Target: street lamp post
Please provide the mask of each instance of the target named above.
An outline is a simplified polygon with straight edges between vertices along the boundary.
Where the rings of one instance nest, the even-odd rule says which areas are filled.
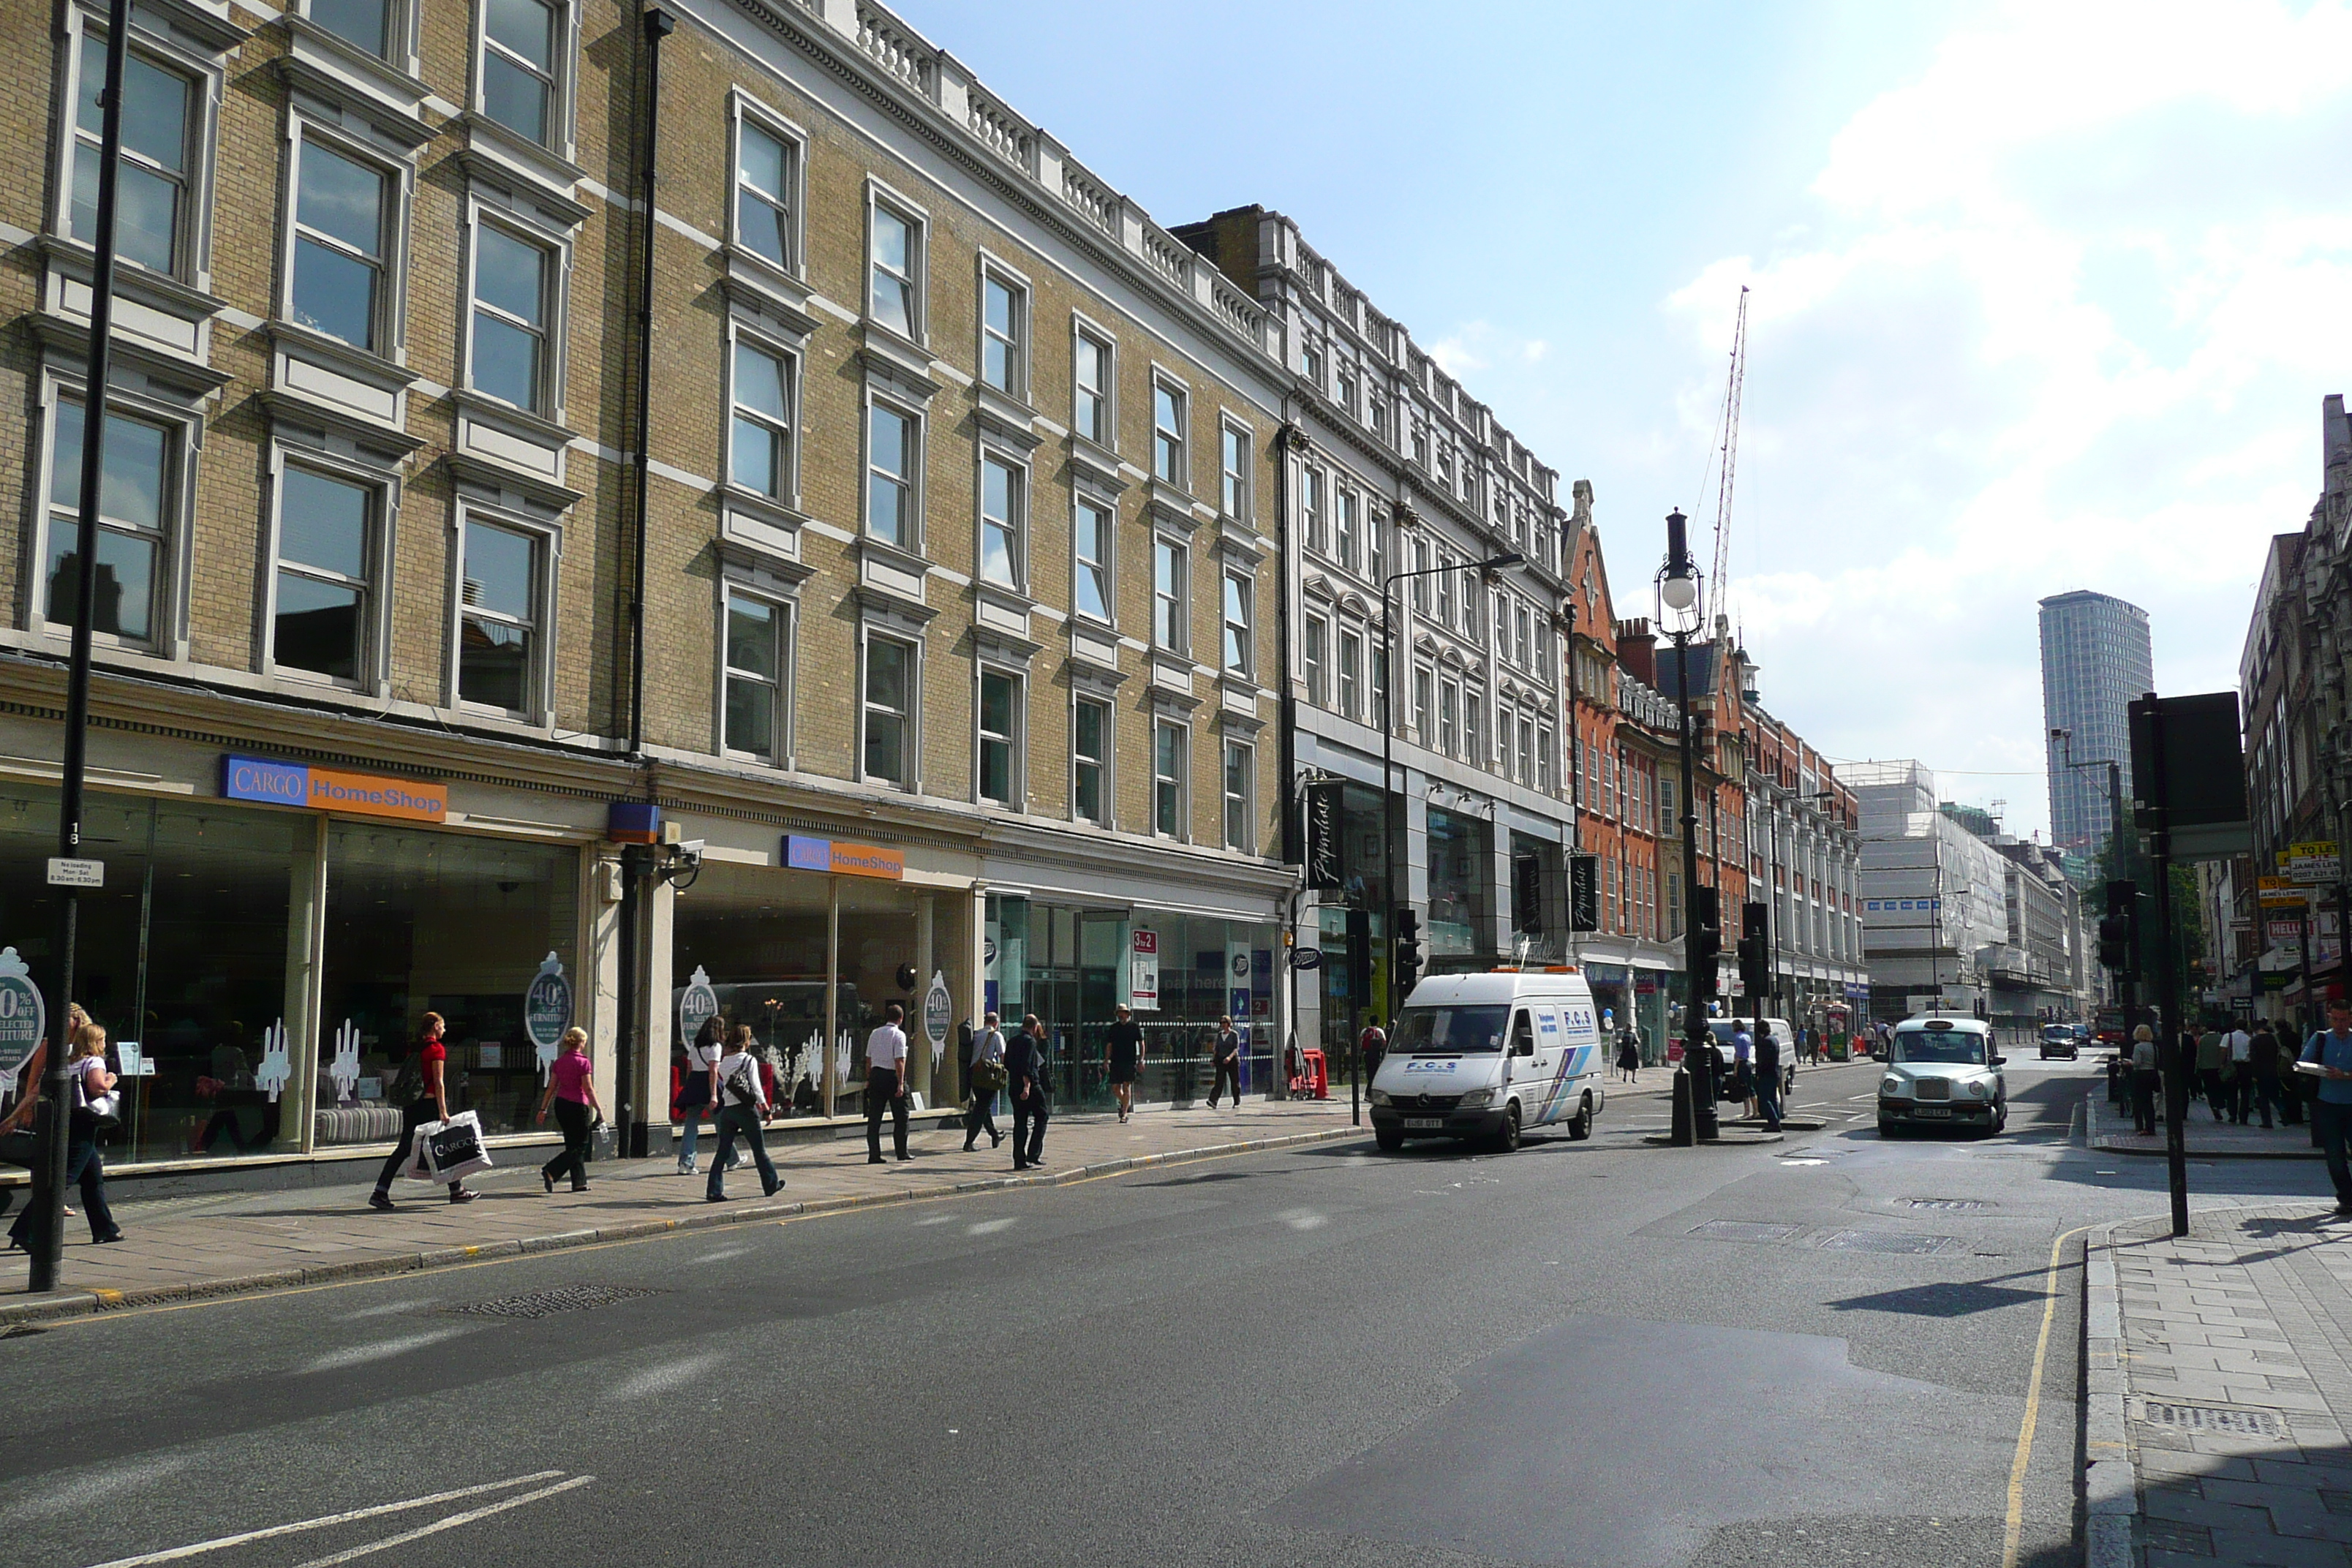
[[[1696,781],[1688,667],[1689,636],[1703,620],[1702,581],[1688,550],[1685,516],[1677,510],[1669,513],[1667,554],[1656,584],[1662,624],[1668,610],[1674,613],[1672,636],[1676,651],[1685,900],[1684,903],[1686,984],[1684,1056],[1673,1080],[1672,1143],[1682,1147],[1717,1137],[1713,1042],[1702,999],[1701,956],[1696,915],[1697,867]]]
[[[1407,579],[1459,571],[1490,571],[1522,563],[1525,555],[1516,551],[1486,559],[1391,573],[1382,579],[1381,633],[1387,677],[1381,695],[1383,845],[1383,942],[1391,943],[1384,1001],[1391,1033],[1396,1026],[1398,1005],[1394,952],[1399,900],[1395,879],[1395,849],[1399,828],[1396,815],[1399,794],[1394,787],[1393,744],[1401,672],[1396,653],[1397,605],[1394,600],[1395,584]],[[1354,1121],[1360,1124],[1360,1075],[1361,1051],[1350,1049],[1351,1109]]]

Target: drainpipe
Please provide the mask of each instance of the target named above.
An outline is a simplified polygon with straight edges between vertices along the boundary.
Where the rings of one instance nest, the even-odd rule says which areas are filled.
[[[634,497],[633,574],[629,604],[631,680],[628,723],[629,755],[639,767],[646,799],[652,799],[651,781],[644,767],[645,626],[650,499],[652,328],[656,223],[654,217],[658,118],[660,41],[675,30],[675,18],[656,7],[644,14],[645,54],[637,220],[636,377],[633,464]],[[623,854],[623,900],[621,912],[620,1035],[615,1052],[617,1152],[626,1159],[647,1155],[652,1106],[637,1104],[641,1063],[651,1045],[642,1037],[645,994],[652,984],[641,959],[650,855],[634,846]]]

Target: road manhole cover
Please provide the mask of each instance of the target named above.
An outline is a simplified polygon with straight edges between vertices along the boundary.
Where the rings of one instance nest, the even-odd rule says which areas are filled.
[[[1988,1201],[1959,1198],[1928,1197],[1915,1197],[1897,1200],[1897,1206],[1916,1210],[1935,1212],[1965,1213],[1980,1211],[1992,1206]]]
[[[1714,1220],[1693,1227],[1688,1234],[1707,1238],[1752,1243],[1772,1243],[1785,1241],[1799,1234],[1800,1227],[1777,1224]]]
[[[1933,1254],[1958,1246],[1956,1238],[1929,1235],[1848,1230],[1835,1233],[1822,1239],[1819,1245],[1825,1249],[1848,1250],[1888,1254],[1913,1255]]]
[[[553,1288],[520,1295],[455,1306],[444,1310],[450,1313],[518,1319],[539,1319],[565,1312],[597,1309],[661,1293],[650,1288],[580,1285]]]
[[[2189,1432],[2248,1437],[2284,1437],[2287,1434],[2283,1419],[2274,1412],[2257,1409],[2202,1406],[2154,1402],[2145,1403],[2140,1418],[2148,1424]]]

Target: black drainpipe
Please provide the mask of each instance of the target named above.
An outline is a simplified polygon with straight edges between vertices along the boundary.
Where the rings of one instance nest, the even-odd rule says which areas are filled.
[[[639,765],[645,797],[651,800],[651,780],[644,766],[645,629],[650,501],[651,380],[656,227],[655,201],[659,95],[659,45],[676,27],[675,18],[657,7],[644,14],[642,26],[646,43],[638,190],[637,354],[634,443],[634,563],[629,608],[631,682],[628,732],[630,759]],[[620,914],[619,1037],[615,1052],[616,1141],[622,1157],[643,1158],[648,1154],[650,1108],[635,1103],[635,1084],[646,1043],[639,1037],[645,983],[640,956],[648,871],[653,853],[634,844],[622,854],[623,894]]]

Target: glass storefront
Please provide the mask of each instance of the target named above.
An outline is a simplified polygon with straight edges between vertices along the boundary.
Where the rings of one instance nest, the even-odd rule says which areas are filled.
[[[319,1046],[317,1144],[386,1142],[399,1136],[401,1108],[393,1090],[429,1010],[443,1015],[449,1058],[445,1072],[451,1110],[474,1110],[488,1134],[532,1131],[541,1081],[538,1050],[523,1029],[524,997],[549,954],[556,957],[579,994],[575,946],[579,924],[579,851],[575,847],[498,840],[339,819],[329,825],[324,959]]]
[[[1429,954],[1464,956],[1494,952],[1493,894],[1493,825],[1481,818],[1431,808],[1427,813],[1428,904],[1424,923]]]

